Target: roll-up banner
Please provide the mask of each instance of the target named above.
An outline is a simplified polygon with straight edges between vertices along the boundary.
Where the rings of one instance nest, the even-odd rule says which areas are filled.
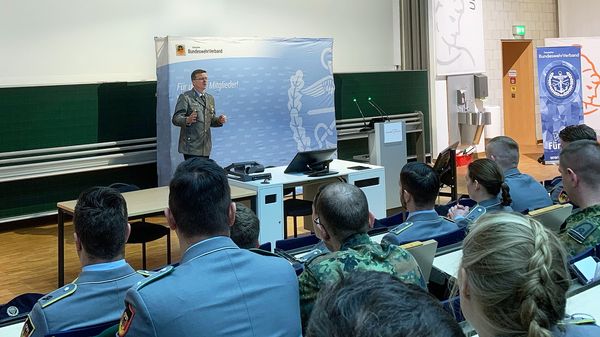
[[[581,124],[583,120],[581,82],[581,70],[580,47],[576,46],[566,47],[537,47],[538,75],[540,108],[544,153],[544,160],[548,163],[554,163],[558,161],[560,150],[559,132],[568,125]]]
[[[332,67],[332,38],[203,38],[167,36],[155,38],[157,65],[157,151],[159,186],[168,183],[178,163],[184,159],[178,151],[179,127],[172,125],[171,120],[178,96],[192,88],[190,75],[194,69],[205,69],[209,77],[207,92],[215,97],[215,115],[227,115],[228,122],[222,127],[212,129],[212,149],[210,157],[222,166],[227,166],[233,162],[256,161],[264,165],[287,165],[297,152],[325,148],[335,147],[337,143],[334,104],[334,85]]]

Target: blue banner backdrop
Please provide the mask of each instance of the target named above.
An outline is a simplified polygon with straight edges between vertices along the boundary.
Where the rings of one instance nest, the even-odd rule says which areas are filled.
[[[332,38],[200,38],[167,37],[155,39],[157,55],[157,153],[159,185],[167,185],[177,164],[184,158],[177,150],[179,128],[171,124],[171,120],[178,97],[183,92],[191,89],[190,73],[198,67],[207,71],[209,78],[207,92],[215,97],[215,114],[226,114],[228,121],[222,128],[212,128],[213,145],[210,157],[223,166],[235,162],[255,160],[264,165],[287,165],[298,151],[336,147],[337,135],[335,127],[334,90],[332,67]]]
[[[540,109],[544,151],[544,158],[547,163],[558,162],[560,149],[559,133],[565,126],[583,123],[583,115],[582,104],[580,47],[571,46],[567,47],[541,47],[537,48]]]

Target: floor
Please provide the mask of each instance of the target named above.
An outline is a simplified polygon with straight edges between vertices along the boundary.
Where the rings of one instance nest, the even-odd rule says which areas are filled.
[[[0,241],[3,248],[0,257],[1,270],[0,275],[0,303],[5,303],[17,295],[28,292],[45,293],[56,289],[57,271],[57,226],[55,217],[51,217],[17,224],[0,224]],[[550,179],[558,175],[557,167],[551,165],[545,166],[538,164],[536,160],[542,152],[542,147],[532,147],[521,148],[521,161],[519,167],[521,171],[532,175],[538,180]],[[80,266],[73,242],[73,226],[69,221],[65,226],[65,280],[69,282],[75,278],[79,272]],[[147,244],[148,260],[148,269],[154,269],[166,264],[166,239],[163,238]],[[126,258],[135,269],[142,269],[141,245],[126,245]],[[174,232],[171,239],[172,251],[172,261],[178,261],[181,255],[177,238]],[[460,167],[458,171],[459,193],[466,193],[464,178],[466,167]],[[165,224],[164,217],[156,217],[146,219],[151,222]],[[287,233],[293,233],[293,229],[289,225]]]

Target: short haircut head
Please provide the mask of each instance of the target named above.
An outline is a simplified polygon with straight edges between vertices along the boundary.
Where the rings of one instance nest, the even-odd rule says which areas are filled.
[[[191,79],[192,81],[196,79],[196,76],[204,73],[207,73],[206,70],[201,69],[198,69],[194,70],[191,74]]]
[[[597,141],[587,140],[580,140],[569,143],[566,147],[561,150],[559,160],[562,171],[569,168],[588,186],[595,187],[600,187],[600,145]]]
[[[585,124],[581,124],[577,125],[571,125],[567,126],[559,132],[559,137],[563,142],[567,142],[569,143],[580,140],[588,140],[597,141],[597,135],[595,130]]]
[[[403,166],[400,175],[400,181],[401,189],[405,190],[412,195],[416,205],[420,207],[433,206],[437,198],[440,186],[440,181],[438,176],[434,170],[428,164],[417,162],[410,162]]]
[[[340,240],[357,233],[367,233],[369,226],[369,212],[367,200],[363,191],[355,185],[339,182],[326,185],[321,191],[315,205],[315,210],[321,220],[333,236]]]
[[[187,237],[224,235],[229,233],[229,218],[228,213],[231,202],[230,188],[224,170],[216,164],[213,160],[201,158],[192,158],[183,162],[178,166],[170,183],[169,206],[180,233]]]
[[[357,271],[342,277],[339,282],[324,288],[320,291],[308,324],[306,337],[342,337],[350,336],[373,337],[405,337],[421,336],[444,337],[464,336],[462,330],[454,319],[440,306],[439,301],[417,286],[405,283],[388,273],[372,271]]]
[[[511,138],[506,136],[497,136],[489,141],[488,145],[486,147],[486,153],[488,157],[493,156],[498,165],[504,170],[517,167],[519,162],[519,147],[517,143]]]
[[[93,187],[82,192],[79,197],[75,206],[73,222],[75,232],[83,247],[88,255],[96,259],[109,260],[123,254],[126,241],[126,237],[128,218],[126,202],[122,196],[117,190],[106,187]]]
[[[235,221],[232,227],[230,228],[231,238],[239,247],[244,249],[257,248],[259,236],[260,231],[259,220],[255,213],[252,210],[241,203],[236,203]]]

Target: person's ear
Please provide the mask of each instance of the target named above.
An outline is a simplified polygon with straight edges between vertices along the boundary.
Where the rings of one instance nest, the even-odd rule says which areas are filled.
[[[480,182],[479,184],[478,180],[474,180],[473,185],[474,183],[475,190],[479,190],[481,187]]]
[[[412,201],[412,194],[406,190],[402,190],[402,194],[404,199],[404,202],[408,204],[408,203]]]
[[[164,211],[165,216],[168,225],[171,230],[176,230],[177,226],[173,215],[169,208],[166,208]]]
[[[571,168],[567,168],[566,170],[568,178],[570,179],[571,183],[572,186],[575,187],[577,186],[580,180],[578,176]]]
[[[369,211],[368,218],[369,223],[369,227],[371,230],[374,226],[375,221],[376,219],[373,213]]]
[[[80,239],[78,237],[77,233],[74,232],[73,234],[74,240],[76,247],[76,249],[79,253],[82,249],[82,245]]]
[[[321,224],[315,224],[315,230],[318,231],[318,235],[317,235],[321,240],[326,241],[330,240],[331,238],[326,228]]]
[[[129,222],[127,222],[126,231],[125,242],[127,242],[129,238],[131,231],[131,226]]]
[[[228,223],[229,227],[233,226],[233,225],[235,221],[236,210],[237,208],[235,202],[231,202],[228,209]]]

